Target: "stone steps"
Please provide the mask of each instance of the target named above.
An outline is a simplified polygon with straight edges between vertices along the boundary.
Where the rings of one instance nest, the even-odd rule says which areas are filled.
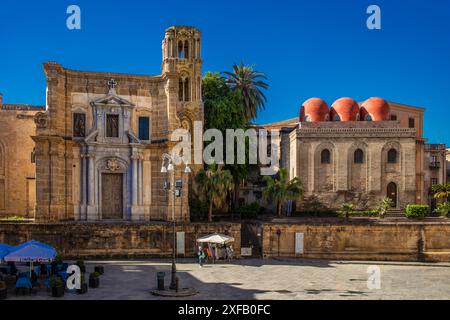
[[[406,215],[402,209],[389,209],[386,213],[385,218],[396,218],[394,219],[403,218],[407,219]]]

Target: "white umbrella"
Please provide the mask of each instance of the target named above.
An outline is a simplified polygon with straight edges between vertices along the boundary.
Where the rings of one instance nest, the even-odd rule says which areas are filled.
[[[207,243],[222,244],[226,244],[232,242],[234,242],[235,239],[233,237],[221,234],[215,233],[210,235],[202,237],[198,239],[197,240],[198,243]]]

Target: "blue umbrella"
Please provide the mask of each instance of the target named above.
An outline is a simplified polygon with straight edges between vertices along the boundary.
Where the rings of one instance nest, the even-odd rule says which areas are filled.
[[[4,259],[4,257],[10,253],[8,250],[2,249],[0,247],[0,261]]]
[[[14,246],[12,246],[5,244],[0,243],[0,261],[3,260],[4,257],[14,250]]]
[[[56,257],[56,250],[52,247],[51,246],[40,242],[35,240],[30,240],[14,247],[13,246],[13,251],[17,251],[18,250],[26,247],[32,245],[40,247],[54,252]]]
[[[0,250],[13,251],[15,247],[13,246],[1,243],[0,244]]]
[[[14,251],[5,256],[4,260],[8,262],[49,262],[53,261],[56,255],[56,251],[52,248],[48,248],[34,244],[29,244],[29,245]]]

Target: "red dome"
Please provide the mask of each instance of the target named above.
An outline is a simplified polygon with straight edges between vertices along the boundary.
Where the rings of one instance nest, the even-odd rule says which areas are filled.
[[[304,102],[300,110],[300,122],[310,122],[329,121],[329,110],[328,106],[325,101],[319,98],[311,98]]]
[[[384,99],[380,98],[370,98],[363,103],[361,107],[361,120],[383,121],[389,120],[390,109],[388,103]],[[370,116],[370,119],[367,118]]]
[[[334,102],[330,110],[330,115],[331,121],[355,121],[359,120],[359,112],[360,112],[358,104],[356,101],[350,98],[340,98]]]

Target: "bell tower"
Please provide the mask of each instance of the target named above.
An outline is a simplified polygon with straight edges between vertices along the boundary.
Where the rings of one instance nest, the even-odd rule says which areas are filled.
[[[163,57],[162,74],[168,77],[177,77],[178,81],[178,101],[182,103],[201,102],[202,59],[201,56],[201,32],[196,28],[188,26],[173,26],[165,30],[165,36],[162,47],[163,51]]]

